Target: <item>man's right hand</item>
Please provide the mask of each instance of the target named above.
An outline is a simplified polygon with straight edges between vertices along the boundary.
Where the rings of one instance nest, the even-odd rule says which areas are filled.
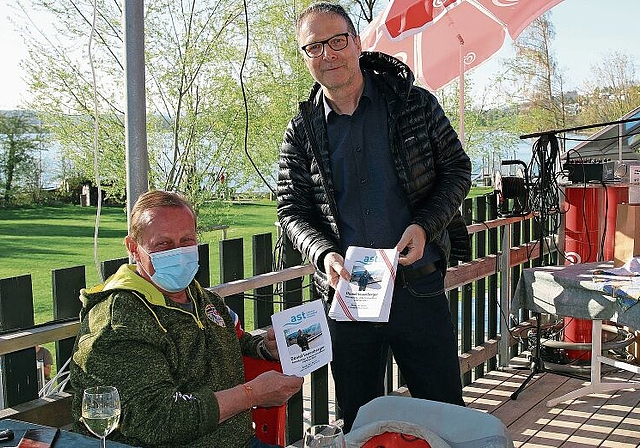
[[[329,283],[332,288],[336,289],[340,277],[347,281],[350,281],[351,274],[344,267],[344,258],[339,254],[335,252],[330,252],[325,256],[324,261],[324,269],[328,279]]]

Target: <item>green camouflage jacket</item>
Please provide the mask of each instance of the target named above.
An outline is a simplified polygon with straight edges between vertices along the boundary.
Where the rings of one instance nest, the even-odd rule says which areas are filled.
[[[204,289],[195,281],[188,287],[188,294],[195,306],[193,313],[178,308],[149,282],[137,275],[133,265],[124,265],[103,284],[82,291],[81,327],[76,339],[70,368],[73,397],[72,410],[76,429],[87,433],[80,420],[82,392],[85,388],[98,385],[111,385],[119,389],[122,411],[119,428],[108,438],[135,446],[150,447],[246,447],[254,435],[250,411],[245,411],[219,424],[219,408],[214,392],[233,387],[244,382],[242,354],[257,357],[257,343],[262,338],[245,333],[240,336],[236,333],[237,315],[230,310],[219,296]]]

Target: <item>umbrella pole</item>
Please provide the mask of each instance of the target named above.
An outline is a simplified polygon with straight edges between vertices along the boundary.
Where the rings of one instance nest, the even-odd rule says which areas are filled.
[[[464,72],[465,74],[464,65],[464,40],[459,33],[457,36],[460,43],[459,50],[460,67],[459,84],[459,138],[464,148],[465,143],[465,139],[464,118],[465,110],[464,97],[465,85]]]

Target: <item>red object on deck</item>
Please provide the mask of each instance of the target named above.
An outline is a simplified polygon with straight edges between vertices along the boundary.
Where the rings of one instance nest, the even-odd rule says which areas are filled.
[[[273,445],[285,445],[286,413],[286,405],[265,408],[259,407],[252,409],[252,418],[255,425],[256,437],[262,442]],[[245,372],[245,380],[248,381],[267,371],[272,370],[282,372],[281,363],[243,356]]]
[[[378,448],[382,447],[387,448],[431,448],[431,446],[428,442],[421,438],[405,434],[402,434],[394,432],[385,432],[373,437],[363,444],[361,448]]]
[[[568,210],[565,216],[565,248],[566,264],[574,264],[598,261],[598,256],[601,250],[604,262],[613,260],[614,252],[614,242],[617,211],[617,204],[628,202],[628,187],[621,185],[591,186],[579,185],[565,188],[566,201],[568,205]],[[564,317],[564,341],[576,343],[590,343],[592,339],[592,328],[590,320]],[[567,350],[567,357],[572,360],[591,360],[591,351],[576,350]]]

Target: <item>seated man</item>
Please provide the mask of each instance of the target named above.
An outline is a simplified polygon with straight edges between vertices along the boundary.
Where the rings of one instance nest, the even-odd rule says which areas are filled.
[[[53,362],[53,357],[50,351],[46,348],[39,345],[35,345],[36,355],[36,362],[42,362],[43,368],[43,372],[45,381],[49,381],[51,378],[51,369]]]
[[[136,264],[123,266],[103,284],[82,291],[81,327],[76,339],[70,371],[73,396],[72,410],[76,429],[86,433],[81,421],[82,392],[85,388],[98,385],[114,385],[120,393],[122,410],[119,426],[109,438],[135,446],[150,447],[265,447],[254,437],[250,409],[255,406],[268,407],[283,404],[300,389],[304,379],[269,371],[244,384],[243,355],[269,359],[278,357],[273,329],[264,337],[236,331],[233,313],[219,296],[204,289],[194,279],[198,266],[196,216],[190,204],[177,194],[153,190],[140,196],[131,213],[129,235],[124,239],[127,250]]]

